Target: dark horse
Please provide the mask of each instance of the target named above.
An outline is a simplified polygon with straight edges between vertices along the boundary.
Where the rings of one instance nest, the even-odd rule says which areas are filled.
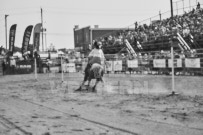
[[[96,79],[95,85],[92,87],[92,92],[96,92],[96,87],[99,82],[99,81],[103,82],[102,76],[103,78],[104,71],[103,67],[99,64],[98,63],[94,63],[91,67],[90,69],[86,70],[85,71],[85,76],[83,81],[80,87],[76,90],[74,91],[82,91],[82,86],[86,83],[84,82],[88,81],[88,85],[87,85],[89,88],[90,84],[90,83],[92,79]]]

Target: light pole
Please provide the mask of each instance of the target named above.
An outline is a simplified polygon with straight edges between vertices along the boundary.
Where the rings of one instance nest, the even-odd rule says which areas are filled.
[[[174,1],[170,0],[171,10],[171,19],[173,19],[173,2]]]
[[[176,4],[177,16],[178,14],[178,2],[177,0]]]
[[[6,50],[7,48],[7,17],[10,16],[6,14],[5,17],[5,34],[6,46]]]
[[[184,0],[182,0],[183,2],[183,15],[184,13]]]

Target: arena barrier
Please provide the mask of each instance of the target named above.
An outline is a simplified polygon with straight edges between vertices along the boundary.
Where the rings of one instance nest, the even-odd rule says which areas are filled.
[[[116,74],[120,73],[127,74],[147,74],[166,75],[170,75],[171,73],[172,62],[171,59],[135,59],[133,60],[112,60],[106,61],[105,69],[105,73],[110,74]],[[195,76],[193,75],[199,76],[203,75],[203,59],[201,58],[185,58],[183,59],[174,59],[175,76],[176,75],[190,75]],[[81,61],[83,62],[71,63],[67,63],[63,64],[63,72],[83,72],[86,66],[87,62]]]

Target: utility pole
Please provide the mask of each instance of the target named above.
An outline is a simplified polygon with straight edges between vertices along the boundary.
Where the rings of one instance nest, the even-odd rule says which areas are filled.
[[[7,17],[10,15],[5,15],[5,34],[6,46],[6,50],[7,48]]]
[[[44,32],[45,35],[45,51],[47,51],[47,39],[46,28],[44,29],[45,33]]]
[[[162,20],[161,15],[161,11],[159,11],[160,22]]]
[[[171,10],[171,19],[173,19],[173,4],[172,0],[170,0]]]
[[[183,15],[184,13],[184,0],[182,0],[183,2]]]
[[[178,14],[178,2],[177,4],[178,0],[176,3],[176,4],[177,16]]]
[[[43,23],[43,9],[41,7],[41,18],[42,30],[42,51],[44,51],[44,43],[43,34],[44,36],[43,30],[44,32]]]

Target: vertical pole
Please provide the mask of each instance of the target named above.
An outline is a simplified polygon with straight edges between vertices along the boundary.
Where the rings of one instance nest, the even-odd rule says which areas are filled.
[[[171,17],[173,20],[173,4],[172,0],[170,0],[171,10]]]
[[[43,30],[44,32],[43,23],[43,9],[41,7],[41,18],[42,30],[42,51],[44,51],[44,45],[43,40],[44,42],[43,37]]]
[[[45,31],[45,51],[47,51],[47,39],[46,28]]]
[[[178,16],[178,3],[176,1],[176,6],[177,14]]]
[[[64,81],[63,72],[63,67],[62,62],[63,64],[62,59],[62,54],[61,56],[61,73],[62,83]]]
[[[173,49],[173,45],[171,43],[171,59],[172,63],[171,61],[172,65],[172,94],[174,94],[175,93],[174,88],[175,83],[174,78],[174,56]]]
[[[7,48],[7,19],[8,15],[5,15],[5,38],[6,42],[5,40],[6,44],[6,50]]]
[[[162,20],[161,15],[161,11],[159,11],[160,22]]]
[[[34,60],[35,72],[35,78],[37,81],[37,66],[36,57]]]
[[[182,0],[183,2],[183,15],[184,13],[184,0]]]

